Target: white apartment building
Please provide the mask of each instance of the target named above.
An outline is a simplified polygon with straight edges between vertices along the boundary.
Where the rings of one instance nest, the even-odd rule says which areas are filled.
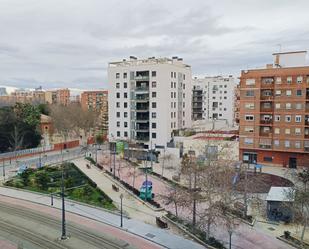
[[[108,103],[109,107],[109,138],[112,140],[132,140],[139,143],[143,143],[146,147],[152,144],[152,149],[156,145],[166,146],[172,139],[172,131],[185,128],[191,127],[191,115],[192,85],[191,67],[183,63],[183,59],[176,57],[170,58],[155,58],[141,59],[131,56],[129,60],[125,60],[118,62],[112,62],[108,64],[109,99]]]
[[[192,101],[192,120],[226,120],[228,123],[228,125],[233,125],[234,115],[234,95],[235,87],[237,84],[235,80],[232,76],[225,77],[221,76],[215,76],[217,77],[213,77],[197,78],[196,76],[193,80]]]

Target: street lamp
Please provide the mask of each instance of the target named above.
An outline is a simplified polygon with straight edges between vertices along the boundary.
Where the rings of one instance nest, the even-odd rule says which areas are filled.
[[[122,205],[123,195],[121,192],[120,197],[120,210],[121,220],[120,227],[123,227],[123,212]]]
[[[63,240],[67,239],[66,230],[65,212],[65,203],[64,194],[65,196],[64,191],[64,166],[62,161],[62,172],[61,185],[61,189],[62,205],[62,231],[61,240]]]

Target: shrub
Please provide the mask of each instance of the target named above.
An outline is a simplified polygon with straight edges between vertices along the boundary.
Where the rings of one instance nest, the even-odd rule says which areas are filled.
[[[289,239],[291,235],[292,234],[288,231],[284,231],[284,235],[285,239]]]

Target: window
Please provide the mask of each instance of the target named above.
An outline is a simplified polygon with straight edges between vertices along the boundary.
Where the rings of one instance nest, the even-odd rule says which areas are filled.
[[[295,135],[301,135],[301,128],[295,128]]]
[[[254,95],[254,90],[247,90],[246,93],[246,97],[253,97]]]
[[[272,157],[265,157],[263,158],[264,162],[272,162]]]
[[[280,115],[275,115],[275,122],[280,122]]]
[[[128,107],[128,103],[126,102],[124,102],[124,108],[127,108]]]
[[[245,103],[245,108],[248,109],[254,109],[254,103]]]
[[[171,73],[171,78],[173,78],[173,74],[174,75],[172,71]]]
[[[124,82],[124,88],[127,88],[127,82]]]
[[[185,73],[183,76],[183,80],[185,80]]]
[[[173,88],[173,82],[171,82],[171,86],[169,87]]]
[[[285,115],[285,122],[291,122],[291,115]]]
[[[127,77],[127,73],[123,73],[123,78],[126,79]]]
[[[289,135],[290,133],[290,128],[286,128],[285,130],[285,134]]]
[[[291,109],[291,103],[286,103],[285,106],[286,104],[286,109]]]
[[[224,95],[224,99],[227,99],[226,95],[225,97]]]
[[[183,90],[185,90],[185,83],[183,83]]]
[[[152,77],[156,77],[156,71],[152,71]]]
[[[295,106],[295,108],[299,110],[302,109],[302,103],[296,103]]]
[[[127,93],[125,91],[124,95],[124,98],[127,98]]]
[[[253,138],[245,138],[244,141],[245,144],[253,144]]]
[[[116,93],[116,98],[120,98],[120,93]]]
[[[296,96],[302,96],[302,91],[303,90],[300,89],[296,90]]]
[[[276,84],[281,84],[281,77],[276,77]]]
[[[174,88],[176,88],[176,82],[174,82]]]
[[[173,128],[173,123],[171,123],[171,128]]]
[[[120,116],[120,112],[117,112],[116,115],[118,119]]]
[[[183,108],[185,108],[185,102],[183,102]]]
[[[288,148],[290,147],[290,141],[286,140],[285,143],[285,147]]]
[[[246,79],[246,85],[255,85],[255,79]]]
[[[120,131],[117,131],[117,137],[120,137]]]
[[[120,127],[120,121],[117,121],[117,127]]]
[[[286,90],[286,96],[291,96],[292,92],[291,90]]]
[[[173,98],[173,92],[171,92],[171,98]]]
[[[183,112],[183,117],[185,117],[185,112]]]
[[[120,88],[120,83],[116,83],[116,88]]]
[[[124,117],[127,118],[128,117],[128,113],[126,112],[124,112]]]
[[[119,108],[120,108],[120,102],[116,102],[116,107]]]
[[[171,118],[173,118],[173,112],[171,112]]]
[[[155,129],[156,129],[156,123],[152,123],[152,128]]]
[[[124,137],[128,137],[128,132],[126,130],[124,133]]]
[[[176,92],[174,92],[174,98],[176,98]]]
[[[245,120],[248,121],[253,121],[254,119],[254,115],[245,115]]]
[[[281,90],[276,90],[275,92],[275,96],[281,96]]]
[[[152,118],[156,118],[156,112],[152,112]]]
[[[173,102],[171,102],[171,108],[173,108]]]
[[[156,92],[152,92],[152,98],[156,98]]]
[[[275,134],[280,134],[280,128],[275,128],[274,131]]]
[[[297,79],[297,83],[300,83],[298,84],[302,83],[303,79],[303,77],[302,76],[298,76]]]
[[[279,146],[280,144],[279,140],[274,140],[274,146]]]
[[[295,148],[299,149],[300,147],[301,149],[301,142],[299,141],[295,141]]]
[[[174,78],[176,78],[176,72],[174,72]]]
[[[183,98],[185,98],[185,93],[183,93]]]
[[[154,80],[152,83],[152,88],[156,88],[156,82]]]
[[[300,123],[302,118],[302,116],[300,115],[296,115],[295,118],[295,122]]]
[[[124,122],[124,127],[127,128],[128,126],[128,122]]]
[[[152,108],[156,108],[156,102],[152,102]]]
[[[280,103],[276,103],[275,106],[276,109],[280,109],[281,107]]]
[[[120,77],[120,73],[116,73],[116,79],[119,79]]]
[[[174,102],[174,108],[176,108],[176,102]]]
[[[250,133],[254,132],[254,128],[252,127],[246,127],[244,128],[245,132],[250,132]]]
[[[287,83],[290,84],[292,83],[292,77],[287,77]]]
[[[155,139],[156,137],[156,133],[152,133],[152,138]]]

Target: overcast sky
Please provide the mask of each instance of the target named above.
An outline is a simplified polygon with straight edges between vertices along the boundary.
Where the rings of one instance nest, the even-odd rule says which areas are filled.
[[[117,61],[132,55],[139,57],[162,56],[170,57],[176,55],[184,58],[185,63],[191,64],[193,75],[205,75],[232,74],[237,77],[242,69],[258,67],[272,62],[272,53],[279,51],[279,43],[282,51],[297,50],[309,50],[309,0],[303,0],[176,0],[12,0],[0,0],[0,85],[27,87],[36,87],[41,85],[45,88],[65,87],[80,88],[108,88],[106,67],[109,61]]]

